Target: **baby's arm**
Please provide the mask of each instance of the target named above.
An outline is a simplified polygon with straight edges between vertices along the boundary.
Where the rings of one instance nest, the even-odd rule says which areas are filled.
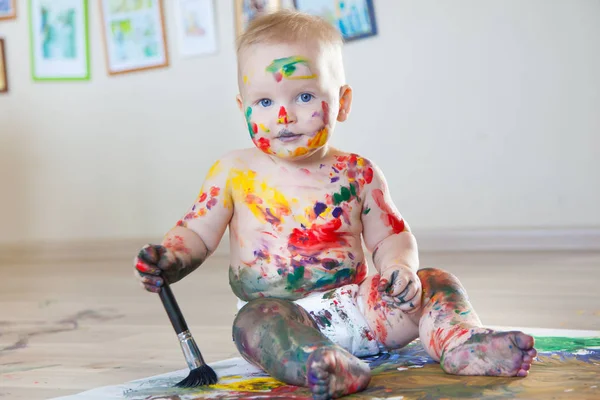
[[[363,195],[363,211],[361,215],[363,226],[363,238],[368,250],[372,252],[374,264],[381,277],[378,290],[387,294],[386,300],[398,303],[401,309],[408,311],[416,308],[420,305],[421,285],[416,273],[419,267],[417,243],[408,225],[404,220],[391,199],[383,173],[377,166],[370,164],[373,171],[373,180],[365,186],[365,191]]]
[[[170,283],[177,282],[200,266],[217,247],[232,216],[233,210],[233,205],[227,182],[229,167],[229,162],[225,159],[213,164],[205,180],[197,199],[177,225],[168,232],[160,245],[148,245],[143,248],[135,259],[136,272],[142,284],[147,290],[156,292],[162,284],[162,276]]]

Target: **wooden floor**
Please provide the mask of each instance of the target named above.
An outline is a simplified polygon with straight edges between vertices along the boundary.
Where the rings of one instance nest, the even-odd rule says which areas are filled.
[[[79,255],[76,249],[64,255],[48,252],[36,257],[29,254],[2,254],[0,261],[0,399],[44,399],[75,393],[95,387],[119,383],[186,367],[175,336],[157,296],[142,291],[133,278],[131,260],[137,246],[116,252],[104,251],[91,255],[87,252]],[[473,303],[484,323],[494,325],[600,330],[600,253],[436,253],[421,255],[422,265],[444,268],[458,275],[470,294]],[[238,355],[231,340],[230,325],[236,310],[235,300],[227,284],[227,259],[214,257],[201,269],[173,288],[202,353],[209,362]]]

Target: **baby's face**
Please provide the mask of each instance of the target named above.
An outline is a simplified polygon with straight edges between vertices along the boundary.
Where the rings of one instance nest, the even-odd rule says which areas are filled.
[[[240,57],[240,93],[238,104],[245,114],[251,138],[256,146],[267,154],[290,160],[301,160],[309,157],[326,146],[338,115],[341,84],[339,78],[335,74],[335,56],[324,52],[317,46],[298,44],[274,44],[270,45],[256,45],[246,49]]]

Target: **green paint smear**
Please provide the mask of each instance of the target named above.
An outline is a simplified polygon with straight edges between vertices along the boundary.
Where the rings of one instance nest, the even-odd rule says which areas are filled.
[[[535,340],[535,347],[538,352],[543,352],[566,351],[571,352],[583,349],[596,347],[600,349],[600,338],[581,338],[559,337],[540,337],[534,336]]]
[[[304,274],[305,268],[306,267],[302,266],[301,267],[295,268],[293,274],[288,274],[287,279],[288,285],[285,289],[292,290],[297,289],[301,287],[304,280]]]
[[[372,210],[370,208],[366,208],[363,212],[363,216],[364,215],[370,214],[368,213]]]
[[[307,60],[301,57],[293,56],[292,57],[288,57],[274,60],[266,69],[267,72],[274,73],[281,71],[283,76],[290,77],[296,70],[296,64],[301,63],[307,64]]]
[[[353,184],[351,184],[347,187],[345,186],[341,188],[340,192],[338,193],[334,193],[332,197],[333,197],[333,199],[334,205],[339,205],[340,203],[349,201],[351,198],[356,197],[357,194],[356,189]]]
[[[247,122],[248,128],[251,138],[254,138],[255,135],[252,126],[251,121],[252,109],[251,107],[247,107],[245,114],[245,117]]]

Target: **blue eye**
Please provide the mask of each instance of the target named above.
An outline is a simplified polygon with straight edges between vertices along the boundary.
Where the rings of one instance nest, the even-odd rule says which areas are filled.
[[[259,103],[262,107],[268,107],[272,105],[273,103],[271,99],[265,99],[267,98],[260,100]]]
[[[312,94],[308,93],[303,93],[298,96],[298,100],[303,103],[307,103],[311,101],[314,97]]]

